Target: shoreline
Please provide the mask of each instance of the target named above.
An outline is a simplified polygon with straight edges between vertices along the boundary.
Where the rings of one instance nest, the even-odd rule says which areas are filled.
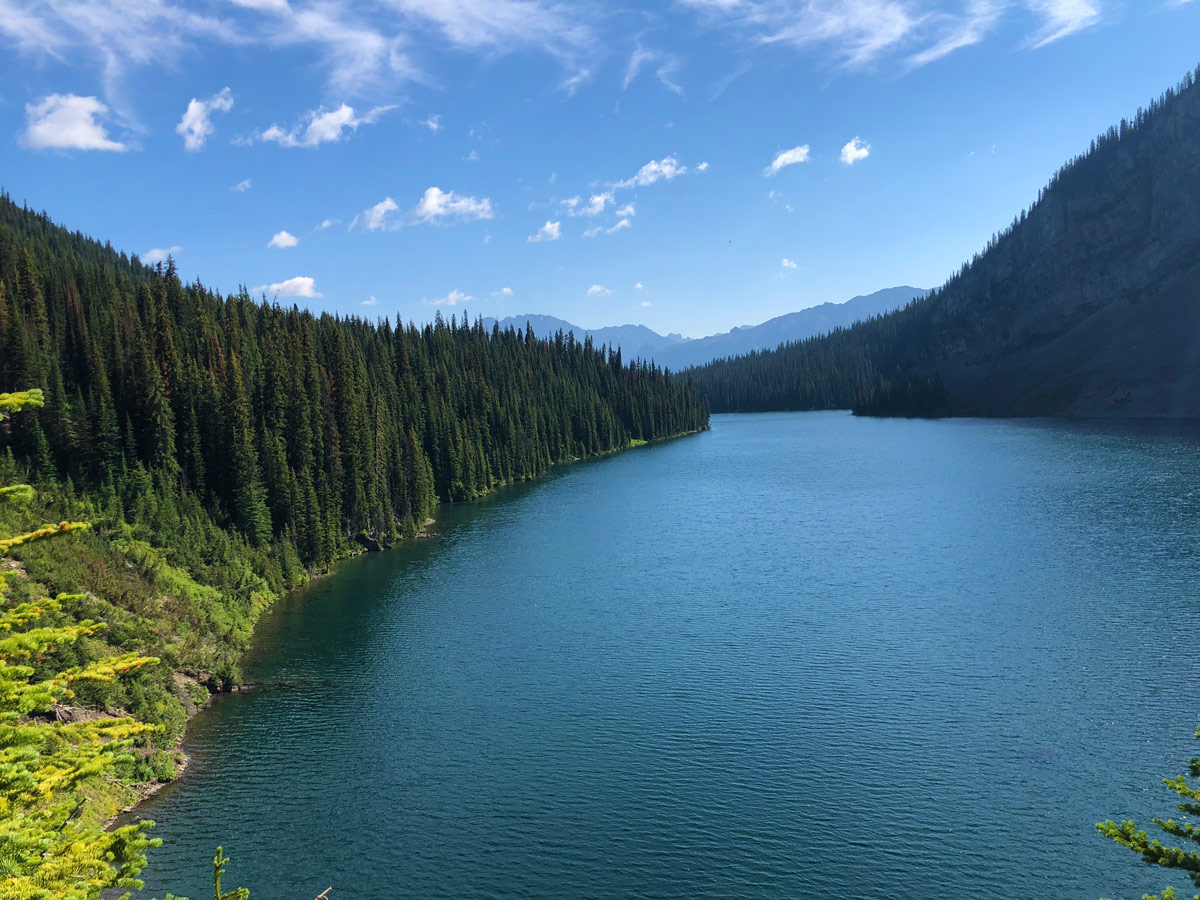
[[[137,782],[122,786],[137,795],[135,800],[123,806],[104,823],[106,830],[115,827],[127,817],[134,816],[142,805],[182,778],[190,766],[191,758],[184,749],[192,722],[196,715],[209,707],[218,697],[253,689],[252,683],[234,684],[229,691],[210,691],[204,702],[189,708],[186,723],[178,741],[174,747],[164,749],[176,754],[179,761],[175,777],[168,781]],[[435,538],[437,534],[428,530],[437,520],[428,516],[417,533],[378,550],[359,545],[356,552],[335,562],[327,571],[310,575],[305,584],[285,592],[272,600],[264,609],[263,614],[281,600],[321,579],[333,574],[342,563],[371,553],[386,552],[412,540],[425,540]],[[557,467],[615,455],[630,450],[700,434],[709,429],[696,429],[650,441],[632,439],[628,445],[601,452],[593,456],[576,458],[552,464],[544,474],[526,481],[537,481]],[[491,496],[499,490],[520,483],[513,480],[495,485],[477,500]],[[176,676],[188,677],[177,671]],[[439,502],[435,512],[444,504]],[[446,501],[448,503],[473,501]],[[251,651],[248,647],[243,656]],[[252,629],[251,642],[254,638]]]

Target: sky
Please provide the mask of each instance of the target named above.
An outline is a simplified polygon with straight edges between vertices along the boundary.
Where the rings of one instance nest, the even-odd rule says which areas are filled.
[[[341,314],[422,322],[435,316],[551,314],[585,327],[633,323],[696,337],[895,285],[935,287],[1034,199],[1056,168],[1200,63],[1200,0],[687,0],[617,3],[594,0],[0,0],[0,186],[15,199],[148,262],[172,255],[183,279]]]

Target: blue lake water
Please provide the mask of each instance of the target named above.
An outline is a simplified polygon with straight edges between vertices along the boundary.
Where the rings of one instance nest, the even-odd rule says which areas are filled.
[[[279,603],[261,624],[246,676],[269,686],[221,699],[194,721],[188,741],[192,770],[140,812],[159,821],[145,895],[211,896],[210,862],[217,843],[233,858],[225,885],[246,884],[255,900],[308,900],[332,885],[331,900],[523,898],[827,898],[1135,897],[1171,882],[1094,832],[1099,819],[1173,814],[1161,777],[1185,770],[1200,712],[1200,428],[1178,424],[865,420],[838,413],[715,416],[711,432],[557,470],[544,480],[440,511],[436,538],[358,560]]]

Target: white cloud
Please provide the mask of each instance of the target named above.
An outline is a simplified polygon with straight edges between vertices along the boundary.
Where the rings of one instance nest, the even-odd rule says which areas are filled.
[[[582,205],[579,197],[568,198],[564,203],[568,210],[568,215],[575,216],[594,217],[604,212],[607,204],[613,202],[615,196],[609,191],[591,195],[586,205]]]
[[[381,115],[395,107],[391,106],[374,107],[361,117],[356,115],[353,107],[343,103],[339,108],[330,110],[320,107],[305,113],[301,123],[292,129],[286,129],[274,124],[257,136],[263,141],[274,141],[285,147],[316,147],[323,143],[336,143],[363,125],[373,124]]]
[[[644,284],[639,281],[640,282],[636,282],[634,286],[635,290],[644,290]]]
[[[784,268],[793,269],[797,269],[797,263],[789,258],[785,257],[781,261],[781,266]]]
[[[842,163],[848,166],[869,156],[871,147],[856,136],[841,149],[840,154],[840,159]]]
[[[777,153],[771,163],[764,171],[764,175],[773,176],[785,167],[806,162],[810,159],[810,148],[808,144],[804,144]]]
[[[456,219],[464,221],[493,219],[494,215],[490,199],[460,195],[453,191],[446,192],[434,186],[427,189],[418,203],[411,212],[415,222],[426,223],[435,223]]]
[[[699,164],[696,168],[696,171],[700,173],[706,172],[709,167],[709,162],[705,161]]]
[[[502,297],[506,298],[514,295],[514,290],[510,287],[505,287],[491,293],[493,297]]]
[[[255,287],[251,292],[255,294],[265,293],[274,297],[294,297],[314,299],[321,299],[324,295],[316,291],[314,278],[306,276],[296,276],[277,283]]]
[[[586,293],[587,297],[600,296],[612,295],[612,290],[600,284],[592,284],[588,289]]]
[[[652,160],[646,164],[632,177],[616,183],[615,188],[628,188],[638,186],[647,186],[662,180],[669,181],[680,175],[686,174],[688,170],[686,166],[680,166],[677,159],[671,155],[660,160]]]
[[[649,307],[651,306],[651,302],[647,300],[643,300],[640,304],[641,307]]]
[[[398,204],[389,196],[383,200],[365,210],[354,218],[349,227],[354,228],[360,221],[366,230],[371,231],[382,230],[399,226],[389,221],[389,214],[399,209]],[[327,227],[326,223],[333,224],[331,220],[326,219],[321,226],[322,230]]]
[[[452,290],[444,297],[433,300],[423,299],[422,302],[427,305],[436,306],[455,306],[459,304],[474,300],[475,298],[460,291],[456,290]]]
[[[251,189],[251,179],[247,178],[232,186],[229,191],[242,193]]]
[[[159,262],[165,261],[168,257],[172,257],[180,253],[183,247],[176,245],[166,248],[154,248],[141,255],[141,261],[147,265],[153,265]]]
[[[109,108],[95,97],[70,94],[51,94],[38,103],[26,104],[27,126],[23,138],[25,146],[35,149],[72,149],[122,152],[129,149],[128,145],[109,139],[105,126],[96,118],[107,114]]]
[[[622,218],[626,218],[634,216],[636,212],[636,208],[634,203],[630,202],[615,210],[615,215]]]
[[[374,306],[378,305],[378,300],[373,294],[368,299],[361,302],[361,305],[366,306]]]
[[[1101,16],[1096,0],[1026,0],[1031,10],[1042,15],[1044,22],[1041,28],[1027,38],[1026,45],[1035,48],[1039,48],[1098,23]]]
[[[561,222],[548,220],[535,234],[527,238],[527,242],[534,243],[546,242],[559,240],[561,236]]]
[[[269,247],[283,249],[294,247],[299,243],[299,239],[285,230],[282,230],[273,236],[268,245]]]
[[[213,112],[227,112],[232,109],[234,102],[230,87],[225,87],[220,92],[205,100],[192,98],[175,130],[184,138],[185,149],[191,152],[197,152],[203,148],[209,135],[215,130],[210,118]]]
[[[444,126],[441,123],[441,118],[440,114],[435,114],[427,117],[421,124],[435,134],[442,130]]]
[[[584,237],[593,237],[602,233],[607,234],[612,234],[632,227],[632,221],[628,218],[622,218],[612,226],[607,228],[599,226],[589,229],[584,232]]]

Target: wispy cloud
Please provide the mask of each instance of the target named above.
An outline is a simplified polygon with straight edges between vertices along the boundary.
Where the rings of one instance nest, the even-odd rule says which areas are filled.
[[[234,101],[231,89],[227,87],[206,100],[192,98],[176,128],[176,132],[184,138],[185,149],[191,152],[197,152],[203,148],[208,138],[214,130],[211,120],[212,112],[227,112],[233,108]]]
[[[1029,47],[1040,48],[1093,25],[1100,20],[1100,10],[1098,0],[1027,0],[1030,9],[1043,16],[1044,24],[1026,40]]]
[[[807,162],[810,157],[810,147],[807,143],[782,151],[778,152],[770,164],[764,171],[764,175],[771,176],[776,174],[782,169],[788,166]]]
[[[612,290],[600,284],[592,284],[588,289],[586,293],[588,297],[612,295]]]
[[[282,249],[291,248],[297,246],[299,242],[298,238],[285,230],[281,230],[273,236],[268,245],[268,247]]]
[[[492,298],[506,298],[511,297],[515,294],[511,287],[504,287],[491,293]]]
[[[622,218],[610,227],[599,226],[589,229],[584,232],[584,237],[593,237],[602,234],[612,234],[632,227],[632,221],[628,218]]]
[[[421,124],[435,134],[441,131],[444,127],[441,122],[441,116],[438,114],[434,114],[427,117]]]
[[[655,74],[661,84],[669,90],[681,96],[684,92],[681,86],[675,81],[673,76],[681,67],[680,61],[676,55],[668,52],[646,48],[639,43],[632,52],[622,80],[622,89],[627,90],[645,66],[656,65]]]
[[[276,125],[271,126],[258,135],[259,140],[276,142],[285,147],[313,148],[325,143],[336,143],[353,133],[361,126],[373,124],[381,115],[394,108],[393,106],[377,106],[361,116],[356,115],[354,108],[343,103],[338,108],[327,110],[323,106],[305,113],[300,124],[289,129]]]
[[[127,144],[111,140],[101,119],[107,115],[109,108],[95,97],[66,94],[51,94],[39,102],[26,105],[27,125],[22,139],[25,146],[34,149],[94,150],[122,152],[130,148]]]
[[[948,8],[942,0],[680,0],[713,27],[735,28],[753,44],[791,46],[799,50],[825,53],[839,67],[864,68],[887,58],[902,59],[907,69],[926,65],[965,47],[980,43],[995,30],[1002,17],[1026,9],[1041,17],[1043,23],[1025,42],[1026,47],[1040,47],[1094,24],[1101,18],[1101,0],[965,0]]]
[[[361,306],[374,306],[378,305],[378,299],[372,294],[368,299],[361,301]]]
[[[561,238],[561,221],[547,221],[535,234],[528,237],[526,242],[533,243],[556,241]]]
[[[325,295],[315,290],[315,279],[307,276],[296,276],[277,283],[254,287],[251,292],[255,294],[265,294],[275,297],[293,297],[313,299],[320,299]]]
[[[940,59],[960,49],[982,42],[995,26],[1009,0],[970,0],[962,14],[934,16],[939,23],[931,43],[909,56],[907,61],[909,68],[918,68]]]
[[[167,248],[154,248],[145,252],[140,258],[143,263],[147,265],[152,265],[164,261],[169,257],[177,256],[183,249],[181,246],[175,245]]]
[[[251,179],[247,178],[230,187],[230,192],[236,192],[243,193],[251,189],[252,184]]]
[[[781,267],[789,269],[797,269],[797,263],[789,258],[785,257],[781,260]]]

